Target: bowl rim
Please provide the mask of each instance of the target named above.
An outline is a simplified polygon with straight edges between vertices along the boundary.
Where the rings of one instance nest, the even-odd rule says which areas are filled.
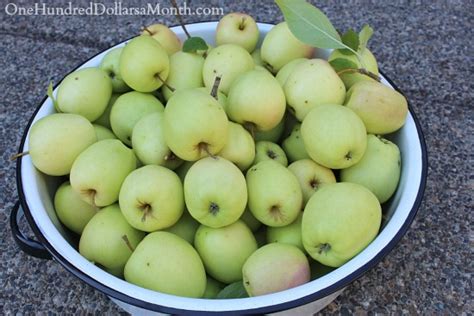
[[[241,314],[257,314],[281,311],[293,308],[310,303],[323,298],[343,288],[359,278],[382,260],[398,243],[408,230],[415,217],[422,202],[427,180],[428,162],[428,155],[423,132],[419,121],[407,97],[408,109],[415,124],[421,151],[421,175],[420,182],[414,203],[401,227],[387,245],[380,250],[376,255],[359,268],[336,282],[314,293],[285,302],[251,309],[239,310]],[[37,238],[57,262],[77,278],[103,293],[125,303],[149,310],[174,314],[215,314],[236,313],[232,312],[194,310],[182,309],[155,304],[138,299],[111,288],[95,279],[73,265],[57,251],[41,232],[35,220],[27,203],[23,188],[21,168],[23,159],[17,159],[16,166],[16,183],[20,203],[28,223]],[[31,126],[39,111],[47,100],[49,96],[45,96],[32,114],[24,130],[19,147],[19,153],[23,150]],[[54,86],[54,91],[66,76],[75,71],[89,61],[108,50],[135,37],[135,35],[100,51],[79,64],[62,77]],[[379,69],[381,75],[395,90],[404,95],[395,83]],[[218,23],[214,20],[189,23],[185,26],[213,22]],[[263,22],[258,24],[276,25]],[[181,25],[174,25],[169,27],[178,27]]]

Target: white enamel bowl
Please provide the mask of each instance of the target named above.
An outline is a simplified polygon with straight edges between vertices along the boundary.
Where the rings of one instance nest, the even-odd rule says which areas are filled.
[[[53,207],[53,195],[60,180],[45,176],[35,169],[29,155],[17,160],[17,181],[21,207],[39,242],[23,237],[16,224],[22,215],[17,206],[13,211],[11,220],[14,236],[23,250],[33,255],[41,257],[51,257],[80,279],[107,295],[123,308],[131,313],[144,314],[155,312],[178,314],[222,313],[245,314],[249,313],[258,314],[288,311],[293,315],[298,312],[302,314],[314,313],[325,306],[337,296],[343,288],[374,266],[390,251],[406,232],[420,205],[426,179],[427,162],[425,145],[420,126],[410,109],[405,126],[389,137],[399,146],[402,157],[402,169],[399,187],[394,196],[384,207],[384,225],[380,233],[372,243],[358,255],[338,269],[318,279],[298,287],[277,293],[251,298],[221,300],[195,299],[180,297],[164,294],[139,287],[117,278],[97,267],[81,256],[73,245],[76,241],[58,222]],[[53,112],[53,105],[50,99],[45,99],[34,114],[25,131],[20,148],[20,152],[28,150],[28,135],[31,124],[37,120]],[[187,26],[190,33],[195,36],[201,36],[209,43],[214,44],[214,33],[218,22],[195,23]],[[98,66],[108,49],[82,64],[78,68]],[[259,24],[262,38],[271,28],[271,24]],[[185,35],[179,26],[172,29],[184,40]],[[319,50],[315,56],[327,57],[329,51]],[[394,88],[385,77],[383,83]],[[115,46],[124,46],[125,42]]]

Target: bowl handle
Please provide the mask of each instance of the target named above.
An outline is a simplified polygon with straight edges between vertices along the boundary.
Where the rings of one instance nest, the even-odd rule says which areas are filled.
[[[23,210],[20,206],[20,202],[18,200],[14,206],[11,212],[10,217],[10,225],[13,237],[20,249],[29,255],[37,258],[50,260],[52,257],[51,255],[41,243],[26,236],[20,230],[19,226],[19,222],[23,216]]]

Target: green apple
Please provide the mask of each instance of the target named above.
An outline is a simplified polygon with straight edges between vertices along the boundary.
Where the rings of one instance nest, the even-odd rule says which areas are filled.
[[[259,29],[254,19],[250,16],[243,13],[233,12],[222,17],[217,26],[216,30],[215,39],[218,46],[225,44],[233,44],[241,46],[250,53],[255,49],[259,38]]]
[[[287,99],[288,109],[293,113],[299,121],[302,121],[311,109],[318,105],[327,104],[343,104],[346,92],[344,84],[335,71],[326,60],[318,59],[311,59],[303,62],[296,66],[287,79],[284,86],[284,91]]]
[[[126,92],[131,90],[123,80],[120,73],[119,64],[120,57],[123,49],[122,47],[117,47],[119,48],[114,48],[109,51],[103,58],[99,66],[103,70],[108,74],[111,80],[112,84],[112,88],[113,92],[118,93]]]
[[[203,68],[203,78],[205,86],[210,88],[214,85],[215,79],[218,75],[221,79],[218,89],[220,91],[227,95],[231,84],[238,76],[254,68],[254,63],[250,54],[243,48],[234,44],[224,44],[211,50],[205,60]]]
[[[196,88],[204,86],[202,75],[202,71],[204,62],[204,57],[198,54],[179,51],[170,56],[170,68],[168,77],[166,81],[167,86],[162,87],[163,95],[167,101],[173,94],[175,92],[170,90],[169,86],[176,90],[191,88]]]
[[[310,198],[318,189],[326,184],[331,183],[336,183],[336,179],[334,174],[332,170],[320,165],[309,159],[302,159],[294,162],[287,167],[297,178],[300,184],[303,194],[304,204],[306,204]]]
[[[224,287],[218,294],[216,298],[219,299],[226,299],[241,298],[245,298],[249,297],[249,296],[246,291],[244,286],[242,280],[238,281],[230,284]]]
[[[246,176],[248,191],[248,206],[253,215],[261,222],[266,225],[276,227],[285,226],[293,222],[297,217],[302,207],[303,199],[302,193],[297,178],[286,168],[279,163],[272,160],[265,160],[251,167],[247,172]]]
[[[305,159],[309,159],[310,157],[306,151],[301,133],[301,124],[297,123],[299,124],[294,125],[293,129],[288,137],[282,142],[282,147],[286,154],[289,161],[292,162],[299,160]]]
[[[154,112],[144,116],[137,122],[133,128],[131,141],[133,149],[137,157],[143,164],[147,165],[151,164],[160,165],[172,169],[177,168],[183,161],[172,153],[165,141],[163,129],[164,122],[164,113],[160,112]]]
[[[275,26],[268,32],[263,41],[261,48],[261,58],[267,68],[275,74],[285,65],[295,59],[300,58],[310,58],[314,52],[314,48],[298,40],[289,29],[286,22],[281,22]]]
[[[249,132],[243,128],[240,124],[229,122],[228,131],[228,138],[226,144],[223,149],[219,152],[219,156],[220,156],[234,163],[243,171],[247,170],[252,164],[254,160],[255,156],[255,144],[253,139]]]
[[[33,123],[28,138],[28,149],[33,165],[39,170],[47,175],[58,176],[69,174],[74,161],[84,150],[97,141],[97,137],[93,126],[88,120],[81,116],[74,114],[58,113],[46,116]]]
[[[147,114],[157,112],[164,112],[164,105],[155,97],[151,94],[133,91],[121,95],[115,102],[111,110],[110,117],[111,128],[116,136],[123,142],[128,145],[132,145],[131,139],[133,128],[138,121]]]
[[[217,228],[229,225],[238,220],[244,211],[247,203],[247,188],[244,176],[240,170],[231,162],[221,157],[208,157],[195,162],[191,168],[187,172],[184,182],[184,193],[186,206],[190,213],[196,220],[202,224],[210,227]]]
[[[126,177],[121,187],[119,197],[119,203],[123,214],[127,221],[135,228],[143,231],[150,232],[169,227],[175,224],[179,219],[183,213],[184,205],[184,201],[182,184],[178,176],[173,172],[165,167],[154,165],[148,165],[135,170]]]
[[[367,188],[376,195],[380,203],[384,203],[392,196],[396,189],[400,178],[401,160],[399,148],[393,143],[379,136],[369,134],[367,137],[367,148],[363,157],[357,164],[340,171],[341,181],[361,184]]]
[[[286,167],[288,165],[288,161],[284,151],[279,145],[271,142],[263,141],[258,141],[255,146],[255,159],[253,163],[255,165],[262,161],[268,160],[272,160],[277,162]]]
[[[183,160],[194,161],[209,155],[214,155],[221,151],[227,141],[228,127],[228,120],[225,111],[215,98],[200,90],[194,89],[187,89],[185,90],[177,91],[168,102],[164,112],[164,130],[165,140],[172,152]]]
[[[366,47],[363,51],[358,51],[364,64],[362,65],[356,55],[352,54],[346,54],[337,49],[332,51],[328,59],[329,63],[330,62],[336,59],[342,59],[347,60],[355,64],[357,68],[365,67],[365,69],[377,75],[379,74],[377,62],[373,54]],[[357,82],[362,81],[374,81],[371,77],[362,74],[356,73],[344,73],[339,75],[344,83],[347,89],[348,89]]]
[[[302,239],[301,229],[302,217],[303,213],[301,211],[296,220],[290,224],[282,227],[267,227],[267,235],[266,235],[268,243],[282,243],[292,245],[297,247],[304,252],[305,250],[303,246]]]
[[[303,215],[302,227],[303,245],[310,256],[324,265],[335,267],[341,266],[364,249],[375,237],[379,230],[381,222],[381,207],[375,195],[362,185],[350,183],[336,183],[323,186],[311,197],[305,208]]]
[[[261,141],[267,141],[275,143],[278,143],[282,135],[284,130],[285,120],[285,115],[280,122],[273,128],[267,131],[255,131],[254,136],[256,142]]]
[[[125,146],[121,141],[114,139],[109,139],[97,142],[90,146],[79,155],[74,162],[71,169],[70,178],[71,185],[75,192],[79,194],[84,201],[94,206],[107,206],[117,201],[119,196],[119,192],[123,182],[128,174],[136,168],[137,162],[133,151]]]
[[[186,175],[188,171],[194,163],[194,161],[184,161],[175,171],[180,178],[183,183]]]
[[[172,233],[182,238],[187,241],[193,246],[194,242],[195,234],[200,225],[189,213],[186,209],[185,209],[180,219],[172,226],[163,230]]]
[[[362,120],[350,109],[344,106],[338,105],[319,105],[308,113],[301,126],[301,132],[306,150],[310,157],[316,162],[328,168],[335,169],[341,169],[349,167],[355,164],[361,159],[365,152],[367,143],[366,130]]]
[[[106,139],[117,139],[117,138],[113,132],[109,129],[103,126],[97,124],[93,124],[93,125],[97,138],[98,141]]]
[[[377,134],[386,134],[394,132],[404,125],[408,111],[407,99],[400,93],[393,89],[381,83],[374,81],[362,81],[353,85],[347,94],[344,104],[351,109],[361,118],[364,123],[368,133]]]
[[[278,72],[275,77],[282,87],[283,87],[287,80],[290,75],[297,66],[304,62],[308,60],[307,58],[297,58],[284,65]]]
[[[227,96],[223,93],[220,91],[217,92],[217,96],[216,98],[219,103],[223,108],[226,112],[227,104]],[[201,91],[202,91],[208,94],[210,94],[212,89],[212,87],[203,87],[195,89]]]
[[[123,216],[117,203],[103,208],[92,217],[84,228],[79,243],[79,250],[80,254],[90,261],[102,267],[108,272],[120,277],[122,276],[124,267],[132,253],[143,238],[145,234],[129,225]]]
[[[242,221],[250,228],[252,232],[255,232],[261,227],[262,223],[256,219],[248,208],[246,208],[240,219]]]
[[[263,71],[253,70],[245,73],[238,77],[231,85],[228,96],[227,112],[229,119],[248,127],[248,129],[255,131],[269,131],[280,123],[285,113],[286,102],[283,90],[276,79],[271,75]]]
[[[168,76],[170,63],[168,54],[164,48],[155,40],[149,36],[144,35],[136,37],[129,41],[123,49],[119,62],[119,70],[125,83],[133,89],[140,92],[151,92],[161,87]]]
[[[251,54],[251,55],[254,61],[255,66],[264,66],[264,64],[261,58],[261,52],[260,48],[255,48]]]
[[[79,114],[92,122],[101,116],[105,110],[112,94],[112,83],[106,72],[99,68],[84,68],[68,74],[59,85],[56,99],[59,111],[65,113]]]
[[[70,230],[80,235],[86,225],[93,216],[97,213],[98,209],[83,201],[77,193],[72,188],[68,180],[60,186],[57,190],[54,197],[54,205],[56,213],[60,221]]]
[[[248,258],[243,267],[243,281],[246,291],[251,297],[278,292],[298,286],[309,282],[310,278],[310,269],[308,260],[302,251],[295,246],[282,243],[271,243],[260,248],[256,251]]]
[[[158,42],[165,50],[170,56],[177,52],[181,50],[182,44],[180,40],[175,33],[171,30],[165,25],[161,24],[154,24],[149,26],[148,26],[143,30],[141,34],[146,36],[150,36]]]
[[[101,116],[92,123],[97,124],[105,127],[109,129],[111,129],[110,118],[110,113],[114,103],[120,95],[121,94],[112,94],[107,106],[105,110]]]
[[[219,281],[227,284],[238,281],[242,279],[242,267],[247,259],[253,252],[257,250],[257,243],[251,231],[242,221],[239,220],[229,225],[219,228],[213,228],[201,225],[196,233],[194,245],[204,263],[207,273]]]
[[[187,242],[181,238],[171,233],[160,231],[148,234],[136,248],[126,265],[124,272],[125,280],[129,282],[145,288],[164,293],[173,295],[196,298],[202,297],[205,291],[206,285],[206,273],[202,262],[196,250]]]
[[[202,298],[210,299],[214,299],[218,297],[217,296],[225,286],[223,283],[219,282],[212,278],[208,276],[207,279],[206,288]]]

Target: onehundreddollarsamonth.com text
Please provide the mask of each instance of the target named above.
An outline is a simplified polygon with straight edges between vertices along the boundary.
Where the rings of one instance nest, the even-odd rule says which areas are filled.
[[[87,16],[116,15],[154,15],[165,16],[186,15],[212,15],[219,16],[224,15],[224,9],[220,7],[200,7],[192,8],[185,2],[176,7],[170,6],[165,6],[159,3],[148,3],[142,6],[128,6],[122,2],[115,2],[108,4],[97,2],[89,2],[87,6],[77,6],[77,3],[69,2],[65,5],[61,6],[52,6],[45,3],[36,3],[29,5],[19,5],[15,3],[9,3],[5,5],[4,10],[7,15],[22,15],[26,16],[41,15],[61,15],[68,16],[83,15]]]

